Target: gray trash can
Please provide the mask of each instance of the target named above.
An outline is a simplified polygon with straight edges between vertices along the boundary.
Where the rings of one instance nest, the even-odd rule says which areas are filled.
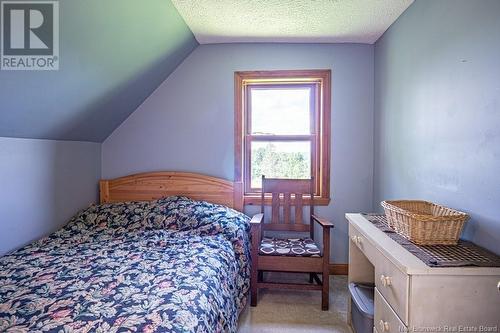
[[[351,298],[351,320],[353,328],[356,333],[372,333],[374,324],[374,285],[366,284],[351,283],[348,285]]]

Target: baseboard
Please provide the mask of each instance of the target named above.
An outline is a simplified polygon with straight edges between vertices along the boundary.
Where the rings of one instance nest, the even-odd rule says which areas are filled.
[[[330,264],[329,267],[329,274],[332,275],[347,275],[348,273],[348,264]]]

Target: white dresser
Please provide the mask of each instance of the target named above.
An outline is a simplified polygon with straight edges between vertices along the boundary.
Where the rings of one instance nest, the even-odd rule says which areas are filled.
[[[375,283],[374,333],[419,332],[428,333],[437,332],[500,332],[500,268],[470,267],[429,267],[376,227],[361,214],[345,214],[349,224],[349,282]],[[349,319],[352,305],[349,304]]]

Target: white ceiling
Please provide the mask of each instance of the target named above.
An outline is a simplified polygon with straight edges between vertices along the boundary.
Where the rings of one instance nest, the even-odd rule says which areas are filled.
[[[194,34],[200,44],[243,42],[281,42],[336,43],[350,42],[357,43],[374,43],[414,0],[171,0]]]

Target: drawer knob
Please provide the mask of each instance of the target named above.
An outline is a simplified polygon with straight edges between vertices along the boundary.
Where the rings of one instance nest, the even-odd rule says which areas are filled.
[[[383,286],[391,286],[392,282],[392,281],[391,277],[387,276],[386,276],[382,274],[380,277],[380,280]]]
[[[382,320],[380,320],[379,325],[380,330],[381,332],[385,332],[389,331],[389,323]]]
[[[352,234],[351,239],[354,243],[359,245],[361,243],[362,239],[360,236],[353,235]]]

